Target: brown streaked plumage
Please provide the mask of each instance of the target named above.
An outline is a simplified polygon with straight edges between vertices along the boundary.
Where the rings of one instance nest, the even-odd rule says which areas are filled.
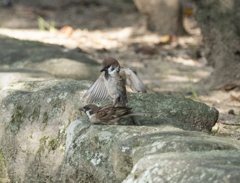
[[[112,106],[116,106],[114,105],[119,104],[122,106],[125,106],[127,102],[127,98],[126,85],[129,85],[132,90],[136,93],[140,92],[145,93],[147,92],[146,89],[141,81],[136,75],[135,73],[128,68],[125,68],[121,67],[116,59],[110,57],[110,58],[103,59],[101,72],[105,71],[104,72],[90,88],[83,97],[84,98],[88,96],[87,102],[90,103],[100,100],[104,99],[111,98],[113,102]]]
[[[83,107],[83,109],[87,111],[87,110],[92,109],[96,112],[98,112],[101,108],[97,106],[92,104],[89,104]]]
[[[103,60],[101,66],[102,64],[102,68],[104,68],[110,65],[112,65],[116,67],[120,65],[116,59],[111,57],[107,58],[106,58]]]
[[[114,124],[118,124],[119,121],[124,118],[131,117],[135,125],[140,125],[139,121],[133,116],[144,115],[147,113],[134,113],[130,110],[133,108],[125,107],[99,107],[95,105],[91,104],[90,104],[81,108],[80,110],[86,113],[91,123],[98,124],[110,125]]]

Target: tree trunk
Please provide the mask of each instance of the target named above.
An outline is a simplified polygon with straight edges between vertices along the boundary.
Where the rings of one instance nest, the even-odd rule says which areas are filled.
[[[212,75],[205,82],[208,88],[217,88],[222,85],[226,84],[230,82],[240,80],[240,0],[202,0],[198,1],[196,14],[197,20],[202,32],[204,44],[204,49],[205,55],[209,63],[214,69]]]
[[[154,31],[161,35],[167,35],[171,34],[178,35],[184,34],[186,33],[183,27],[183,17],[182,10],[180,2],[180,0],[134,0],[135,3],[139,11],[147,16],[148,29],[152,31]]]

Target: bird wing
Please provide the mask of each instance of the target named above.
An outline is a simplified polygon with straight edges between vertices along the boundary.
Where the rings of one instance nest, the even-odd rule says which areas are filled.
[[[100,75],[100,76],[95,82],[89,89],[85,94],[83,97],[84,98],[88,96],[87,102],[90,103],[92,103],[99,100],[107,99],[109,95],[106,87],[104,83],[104,73]]]
[[[124,68],[124,69],[126,76],[126,84],[134,91],[132,92],[139,93],[137,92],[147,93],[147,91],[145,87],[142,82],[138,77],[132,70],[128,68]]]
[[[102,121],[105,122],[110,121],[128,114],[129,112],[130,114],[131,108],[125,107],[108,107],[108,108],[101,110],[97,113],[97,117]]]

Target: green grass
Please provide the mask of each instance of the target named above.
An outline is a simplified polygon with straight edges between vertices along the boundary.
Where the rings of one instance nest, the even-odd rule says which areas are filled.
[[[192,75],[193,74],[189,73],[187,75],[190,85],[190,86],[185,85],[182,83],[180,83],[181,87],[187,90],[187,91],[192,93],[192,97],[191,98],[196,101],[198,101],[198,96],[196,91],[193,85],[194,85],[194,83],[192,79]]]
[[[55,29],[55,22],[53,21],[50,22],[50,24],[43,19],[43,18],[39,16],[37,17],[38,21],[38,25],[40,30],[42,31],[47,30],[51,31]]]

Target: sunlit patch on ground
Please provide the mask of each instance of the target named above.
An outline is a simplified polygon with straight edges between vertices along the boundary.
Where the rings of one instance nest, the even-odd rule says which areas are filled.
[[[189,85],[202,79],[210,74],[210,70],[206,68],[205,63],[200,62],[192,58],[187,54],[186,49],[189,53],[188,45],[198,45],[200,40],[199,36],[191,37],[178,37],[178,48],[175,43],[164,44],[163,46],[155,46],[160,42],[170,38],[165,36],[160,36],[156,34],[148,32],[144,34],[136,34],[136,28],[134,27],[130,27],[111,29],[90,31],[86,29],[85,30],[77,29],[70,35],[66,35],[58,30],[46,31],[23,29],[12,29],[0,28],[0,35],[8,36],[12,38],[23,40],[44,42],[50,44],[63,45],[66,49],[66,53],[69,49],[73,49],[78,47],[87,52],[89,57],[101,62],[103,58],[111,56],[117,58],[122,65],[132,68],[142,79],[148,87],[149,91],[156,92],[164,91],[179,92]],[[137,43],[141,45],[147,45],[155,49],[156,51],[154,55],[150,55],[136,54],[133,43]]]

